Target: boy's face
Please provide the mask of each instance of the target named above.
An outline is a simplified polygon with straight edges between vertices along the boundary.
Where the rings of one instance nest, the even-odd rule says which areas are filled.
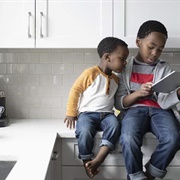
[[[121,73],[122,71],[125,67],[127,63],[126,60],[129,54],[129,51],[127,47],[123,46],[118,46],[116,50],[108,55],[109,61],[111,63],[108,63],[109,69],[117,73]]]
[[[157,32],[153,32],[146,36],[146,37],[141,39],[137,38],[136,43],[139,48],[139,50],[137,56],[136,55],[137,60],[141,61],[148,64],[153,64],[160,56],[165,45],[167,38],[164,34]]]

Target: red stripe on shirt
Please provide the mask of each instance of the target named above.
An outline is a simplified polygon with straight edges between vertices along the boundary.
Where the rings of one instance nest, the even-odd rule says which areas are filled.
[[[153,107],[160,108],[159,104],[156,102],[152,100],[148,99],[143,99],[145,100],[140,100],[135,104],[143,104],[147,106]]]
[[[130,81],[135,83],[142,84],[148,82],[152,82],[153,80],[153,74],[144,74],[136,73],[132,73]]]

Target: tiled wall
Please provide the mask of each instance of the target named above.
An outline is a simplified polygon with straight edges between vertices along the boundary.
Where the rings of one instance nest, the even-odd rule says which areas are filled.
[[[0,49],[0,90],[4,91],[6,95],[6,105],[8,117],[13,118],[38,118],[36,119],[45,118],[53,119],[58,118],[64,118],[66,109],[66,104],[70,88],[77,77],[84,69],[99,64],[99,59],[95,49]],[[163,53],[161,57],[170,63],[174,69],[180,71],[180,51],[174,50],[168,50]],[[135,54],[136,50],[130,50],[130,56]]]

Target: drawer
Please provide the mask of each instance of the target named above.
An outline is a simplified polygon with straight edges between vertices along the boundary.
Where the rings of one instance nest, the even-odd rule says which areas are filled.
[[[180,178],[179,177],[180,167],[168,167],[167,169],[167,173],[165,177],[164,176],[163,180],[179,180]]]
[[[125,167],[117,166],[102,166],[101,165],[99,174],[92,179],[97,180],[126,180],[126,172]],[[88,176],[87,176],[83,167],[81,166],[63,166],[62,169],[62,180],[89,180]],[[180,167],[168,167],[167,171],[168,171],[166,175],[163,179],[166,180],[177,180],[179,179],[179,175]]]
[[[78,158],[78,148],[77,139],[73,138],[63,138],[62,141],[62,165],[82,165],[82,161]],[[124,165],[124,161],[122,155],[121,146],[119,145],[118,144],[116,150],[109,154],[105,160],[102,165]],[[96,155],[99,150],[99,146],[101,139],[99,138],[95,138],[94,150],[93,151]]]
[[[94,177],[93,180],[126,180],[126,176],[127,176],[126,172],[125,167],[113,166],[102,166],[101,165],[99,174]],[[84,167],[67,166],[63,166],[62,169],[62,180],[89,180],[89,179],[85,172]]]
[[[82,165],[82,161],[78,158],[78,150],[77,139],[75,138],[62,138],[62,165]],[[143,157],[143,164],[146,164],[149,160],[158,143],[158,141],[154,136],[150,136],[150,137],[145,136],[143,143],[142,149]],[[115,165],[124,166],[124,162],[122,154],[121,146],[118,143],[116,149],[116,150],[109,154],[102,165]],[[179,150],[170,164],[169,166],[179,166],[180,162],[180,152]],[[95,143],[93,152],[94,152],[96,155],[99,149],[99,146],[101,139],[100,137],[96,138],[95,139]]]

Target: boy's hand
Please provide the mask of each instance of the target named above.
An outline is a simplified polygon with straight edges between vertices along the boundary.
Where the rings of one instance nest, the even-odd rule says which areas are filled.
[[[151,82],[147,82],[147,83],[141,85],[141,87],[139,91],[142,98],[143,97],[153,94],[151,93],[153,93],[152,88],[152,83]]]
[[[65,122],[66,124],[67,129],[69,126],[70,129],[75,128],[75,121],[77,121],[77,117],[70,116],[66,116],[64,120],[64,124]]]

